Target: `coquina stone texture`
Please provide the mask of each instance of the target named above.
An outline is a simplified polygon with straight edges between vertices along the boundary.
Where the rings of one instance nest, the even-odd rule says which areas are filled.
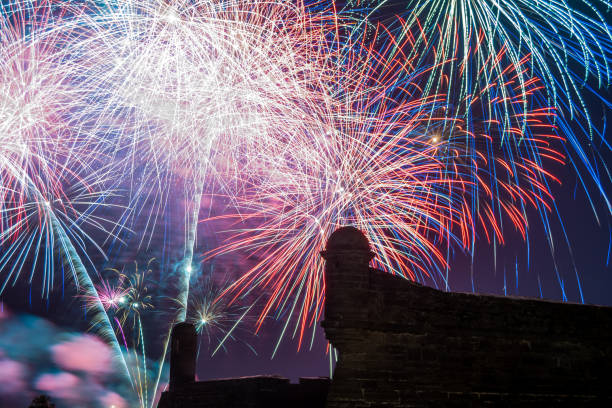
[[[326,259],[325,277],[326,289],[325,319],[322,323],[327,337],[339,355],[327,401],[327,408],[409,407],[612,407],[612,308],[516,298],[442,292],[369,268],[372,255],[367,238],[353,227],[344,227],[333,233],[322,256]]]

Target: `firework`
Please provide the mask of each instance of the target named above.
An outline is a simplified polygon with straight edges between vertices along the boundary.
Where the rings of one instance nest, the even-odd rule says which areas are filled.
[[[609,212],[611,207],[605,187],[606,179],[596,168],[608,166],[596,148],[608,149],[609,143],[603,131],[593,126],[590,111],[595,105],[587,99],[602,99],[596,90],[608,87],[611,79],[610,67],[612,39],[610,27],[610,3],[604,0],[566,2],[513,0],[500,2],[479,1],[463,1],[373,0],[348,2],[351,6],[366,7],[374,14],[380,9],[399,14],[401,18],[388,29],[400,36],[414,38],[414,49],[401,51],[420,60],[415,64],[436,65],[425,86],[426,92],[448,92],[449,103],[457,109],[466,111],[471,104],[470,98],[484,98],[487,104],[493,104],[497,98],[511,99],[516,95],[514,88],[519,87],[521,94],[526,92],[533,77],[538,77],[543,88],[539,93],[540,102],[530,98],[523,100],[525,112],[535,104],[553,106],[557,111],[556,121],[569,140],[568,158],[577,172],[591,177]],[[505,89],[499,87],[497,93],[480,93],[477,88],[478,78],[486,75],[488,83],[500,78],[509,86]],[[497,113],[501,120],[510,121],[511,109]],[[581,181],[585,190],[589,195],[588,181]],[[459,106],[453,98],[463,100],[464,106]],[[605,102],[604,112],[608,110],[609,104]],[[521,127],[527,126],[526,117]]]
[[[264,299],[257,327],[270,315],[285,318],[285,329],[295,322],[293,333],[300,345],[321,314],[325,292],[319,253],[332,230],[350,223],[365,231],[378,255],[375,266],[410,279],[448,287],[448,261],[453,248],[473,252],[477,235],[502,244],[508,227],[526,235],[528,208],[535,208],[544,221],[552,203],[550,163],[567,160],[559,151],[564,139],[555,133],[556,108],[579,93],[576,81],[560,57],[588,62],[584,72],[607,81],[607,26],[596,23],[586,26],[582,14],[572,14],[579,44],[596,44],[580,58],[568,41],[551,45],[549,32],[530,26],[518,13],[518,2],[510,2],[497,24],[467,16],[491,13],[491,6],[478,3],[462,14],[441,1],[414,8],[415,17],[378,25],[339,16],[321,2],[310,8],[288,1],[129,1],[79,8],[19,3],[2,15],[0,61],[0,174],[3,256],[0,260],[4,288],[22,277],[26,259],[34,259],[30,281],[38,264],[43,264],[44,297],[53,289],[53,272],[58,263],[67,264],[98,324],[120,358],[134,358],[137,364],[126,369],[143,407],[152,404],[149,391],[158,389],[171,326],[178,320],[192,320],[218,352],[245,322],[253,307],[236,306],[246,299]],[[145,242],[168,201],[184,206],[184,249],[170,293],[153,293],[149,270],[115,271],[115,279],[94,284],[88,270],[96,270],[87,253],[97,244],[92,232],[114,242],[129,218],[146,217],[139,243]],[[219,287],[207,281],[194,291],[189,288],[202,277],[194,258],[202,199],[221,197],[231,206],[224,218],[235,222],[228,242],[206,255],[248,250],[252,265],[237,282]],[[155,384],[148,383],[144,320],[161,295],[176,299]],[[109,186],[121,186],[126,207],[116,223],[103,213],[112,190]],[[536,50],[528,57],[521,49],[543,39],[554,64]],[[512,37],[507,29],[513,23],[533,37]],[[565,84],[559,96],[550,82],[557,72]],[[150,214],[141,209],[147,199],[154,203]],[[439,10],[450,11],[450,21]],[[581,102],[571,108],[585,110]]]
[[[128,300],[129,289],[123,287],[122,282],[114,284],[104,280],[97,284],[96,287],[99,299],[106,311],[116,311],[124,307]],[[96,301],[96,299],[87,299],[90,301]]]
[[[164,281],[157,272],[156,259],[149,259],[144,268],[140,268],[137,262],[119,269],[108,269],[104,271],[104,276],[96,286],[97,296],[82,295],[88,304],[94,304],[99,301],[105,306],[107,318],[112,322],[116,337],[121,341],[123,357],[128,363],[127,373],[140,406],[144,408],[153,406],[164,371],[164,361],[170,338],[170,330],[176,322],[176,304],[181,309],[185,309],[179,299],[173,298],[174,288],[177,284],[172,276]],[[224,279],[222,284],[215,281],[212,272],[204,274],[197,268],[192,273],[198,277],[196,286],[190,292],[188,321],[193,322],[200,334],[200,350],[213,355],[221,349],[226,350],[226,344],[230,342],[243,342],[251,351],[256,352],[247,342],[241,340],[238,334],[251,320],[249,314],[252,306],[243,306],[235,302],[230,304],[228,299],[218,299],[219,294],[226,289],[229,283]],[[149,333],[159,333],[160,328],[169,328],[166,336],[161,338],[162,349],[157,370],[152,371],[151,363],[159,351],[155,349],[160,341],[153,341]]]
[[[147,263],[147,268],[143,270],[139,270],[137,262],[134,265],[134,271],[129,273],[123,272],[116,269],[109,269],[109,271],[115,274],[112,280],[103,280],[98,287],[99,297],[107,311],[112,311],[114,316],[118,318],[120,325],[124,328],[129,319],[132,329],[140,324],[140,315],[153,307],[152,296],[149,292],[148,283],[150,275],[152,271],[150,266],[154,259]]]
[[[180,192],[171,197],[185,202],[185,251],[179,269],[177,302],[180,306],[177,315],[168,324],[190,317],[188,306],[196,307],[201,314],[206,303],[213,310],[223,311],[223,319],[210,319],[204,333],[223,333],[215,352],[234,336],[234,329],[245,319],[248,307],[240,316],[230,313],[232,306],[221,307],[222,301],[210,302],[212,295],[202,294],[199,301],[190,297],[190,284],[197,276],[193,259],[202,193],[214,187],[233,196],[244,188],[239,182],[274,156],[283,155],[294,139],[298,142],[305,134],[325,132],[319,119],[320,105],[334,103],[320,88],[320,80],[331,73],[324,57],[326,40],[321,27],[334,21],[313,21],[290,2],[188,2],[170,5],[162,2],[133,1],[82,15],[61,53],[74,65],[79,88],[84,90],[88,103],[85,110],[73,114],[82,135],[93,135],[121,171],[130,189],[127,217],[140,215],[139,203],[150,197],[163,208],[169,197],[168,183],[178,184]],[[127,351],[130,343],[145,363],[145,341],[139,301],[132,300],[133,289],[127,289],[128,277],[117,287],[101,284],[107,315],[115,323],[115,337],[122,339]],[[146,368],[128,374],[143,406],[149,404]],[[164,351],[154,388],[158,387],[165,355]],[[227,327],[230,317],[236,317],[238,321]]]
[[[242,178],[261,165],[260,154],[270,157],[282,155],[295,138],[309,133],[325,131],[316,117],[320,103],[331,103],[330,97],[320,90],[321,79],[328,75],[326,48],[325,34],[321,27],[334,22],[331,18],[321,22],[308,16],[303,8],[294,6],[292,2],[238,1],[213,3],[208,1],[167,4],[163,2],[136,1],[95,16],[89,25],[96,27],[95,38],[80,42],[81,53],[74,46],[72,52],[88,63],[88,78],[95,78],[91,85],[99,108],[97,125],[119,124],[120,130],[106,131],[116,137],[118,133],[126,138],[138,160],[147,157],[148,178],[160,188],[158,194],[167,194],[162,186],[170,180],[180,183],[185,199],[185,246],[179,300],[186,307],[188,303],[197,225],[204,188],[216,183],[219,190],[233,194],[243,187],[230,181]],[[179,313],[179,320],[185,319],[187,311],[183,308]]]
[[[237,302],[230,302],[228,298],[220,296],[228,287],[231,283],[227,282],[220,284],[216,283],[213,276],[209,273],[191,293],[188,321],[194,324],[200,336],[200,341],[207,339],[208,348],[214,347],[211,352],[213,356],[221,349],[226,350],[226,340],[238,341],[238,328],[251,322],[249,314],[253,306],[243,306]],[[245,344],[255,353],[254,349],[247,343],[243,342]]]
[[[444,287],[448,279],[447,248],[456,247],[471,250],[477,233],[482,229],[490,240],[494,236],[502,242],[504,220],[523,233],[527,225],[524,208],[531,206],[545,213],[552,200],[547,183],[555,178],[543,167],[543,162],[564,161],[557,151],[561,143],[553,130],[554,110],[545,107],[524,109],[523,100],[539,90],[536,79],[524,88],[517,84],[512,98],[498,97],[486,110],[478,103],[479,97],[471,96],[464,112],[449,108],[447,95],[424,96],[422,83],[428,81],[428,71],[413,71],[417,58],[409,59],[397,50],[412,49],[415,40],[391,38],[381,43],[378,36],[368,41],[364,35],[357,44],[345,39],[344,64],[338,67],[340,72],[326,88],[339,90],[333,97],[343,101],[320,118],[325,132],[305,135],[282,156],[271,157],[261,168],[261,178],[251,183],[239,200],[240,214],[221,217],[237,220],[227,244],[211,252],[210,256],[230,251],[248,251],[254,265],[223,296],[240,296],[253,291],[266,293],[267,297],[258,324],[269,314],[290,314],[285,318],[285,330],[292,319],[295,323],[293,334],[302,345],[306,328],[314,325],[322,311],[324,292],[320,252],[332,230],[351,223],[366,232],[378,257],[374,260],[377,267],[412,280],[425,281],[430,279]],[[487,82],[484,77],[477,88],[479,95],[508,89],[504,75]],[[512,119],[504,123],[495,116],[500,109],[512,109],[503,117]],[[472,119],[479,111],[483,115],[479,122]],[[381,25],[378,31],[389,32]]]
[[[151,389],[150,379],[154,374],[148,372],[147,364],[148,358],[146,344],[145,329],[143,323],[143,315],[154,308],[154,300],[149,288],[151,281],[152,270],[151,266],[155,259],[149,260],[145,269],[140,269],[135,261],[133,270],[108,269],[107,273],[114,275],[102,281],[97,287],[99,300],[105,306],[107,318],[112,321],[116,337],[121,340],[125,348],[122,352],[125,360],[134,362],[128,365],[127,370],[132,386],[137,396],[141,407],[152,406],[153,401],[149,401],[149,393]],[[95,297],[85,297],[89,303],[99,301]],[[162,362],[157,374],[161,375],[163,368],[163,359]],[[152,392],[153,398],[156,394],[157,384]]]
[[[107,234],[112,222],[96,214],[95,209],[101,206],[110,192],[107,188],[110,173],[99,152],[95,151],[96,140],[84,138],[77,132],[71,118],[72,111],[85,105],[84,96],[72,82],[70,66],[62,62],[58,49],[64,38],[62,34],[53,30],[61,19],[61,13],[55,15],[46,2],[36,3],[12,4],[12,8],[3,7],[0,24],[2,30],[0,54],[0,211],[2,226],[0,241],[4,251],[0,263],[0,270],[3,276],[2,290],[26,276],[31,284],[38,269],[42,270],[42,296],[47,297],[54,286],[55,270],[58,265],[67,266],[67,274],[71,275],[75,284],[88,296],[98,300],[91,305],[93,323],[99,328],[100,335],[114,344],[118,357],[124,365],[108,319],[100,302],[86,265],[93,265],[87,253],[88,246],[99,249],[90,234],[93,229]],[[26,270],[25,264],[31,265],[30,271]]]

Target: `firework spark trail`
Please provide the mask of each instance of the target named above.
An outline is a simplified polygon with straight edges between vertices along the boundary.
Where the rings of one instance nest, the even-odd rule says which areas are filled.
[[[186,220],[187,234],[184,257],[180,267],[183,271],[180,278],[180,292],[178,300],[182,306],[178,317],[178,321],[185,321],[187,318],[187,314],[190,284],[192,278],[194,249],[196,244],[197,231],[202,193],[202,184],[198,183],[200,187],[196,191],[187,208]]]
[[[198,333],[205,334],[208,343],[207,351],[214,347],[211,353],[212,357],[221,349],[226,350],[226,340],[238,341],[237,330],[240,325],[245,326],[250,320],[249,314],[255,303],[247,306],[234,302],[230,302],[228,298],[224,298],[220,296],[231,283],[225,279],[223,283],[217,283],[211,271],[194,290],[189,300],[190,304],[190,314],[187,320],[194,324]],[[243,342],[252,352],[257,353],[248,343]]]
[[[301,345],[305,327],[320,315],[323,291],[318,250],[331,231],[337,226],[355,222],[367,230],[382,228],[371,235],[382,254],[390,254],[383,261],[392,271],[420,269],[419,263],[445,262],[443,258],[425,235],[429,229],[446,229],[453,221],[453,199],[445,191],[454,189],[452,180],[442,177],[443,163],[434,156],[436,148],[429,143],[430,136],[422,134],[416,139],[409,138],[422,123],[431,119],[426,110],[418,108],[425,102],[419,99],[392,106],[387,97],[389,85],[398,77],[379,76],[362,67],[359,55],[348,55],[346,59],[355,65],[355,71],[340,67],[347,81],[329,87],[347,95],[344,110],[319,116],[325,120],[316,136],[309,134],[282,156],[271,158],[262,168],[263,178],[253,183],[242,204],[241,220],[259,219],[262,224],[232,236],[232,242],[213,253],[244,249],[263,259],[237,282],[240,294],[263,287],[272,292],[261,314],[262,318],[275,308],[282,310],[289,307],[297,317],[300,329],[299,342]],[[387,240],[378,232],[396,225],[410,249],[406,251],[396,250],[397,241]],[[402,67],[392,63],[372,68],[375,72],[394,72]],[[375,53],[366,51],[366,60],[384,62]],[[370,217],[364,215],[381,208],[380,214]],[[307,120],[318,121],[313,114]],[[432,98],[427,103],[432,104],[438,102]],[[393,218],[386,221],[384,213]],[[411,85],[402,82],[399,87]]]
[[[136,261],[134,265],[134,270],[129,272],[110,269],[109,271],[115,274],[114,284],[104,280],[101,287],[111,289],[107,293],[111,301],[106,309],[116,324],[115,330],[120,333],[124,341],[126,354],[130,357],[130,348],[124,333],[132,333],[132,356],[135,362],[134,369],[129,371],[130,380],[139,400],[141,407],[149,407],[149,391],[152,391],[153,399],[156,394],[156,388],[151,390],[149,386],[149,374],[147,370],[147,354],[145,333],[143,326],[142,315],[153,308],[153,294],[148,290],[152,272],[151,265],[154,259],[150,259],[147,264],[147,268],[140,270]],[[95,297],[89,300],[96,301]]]
[[[108,169],[97,160],[92,160],[97,143],[95,139],[85,139],[74,133],[70,116],[72,110],[84,105],[83,95],[71,82],[71,69],[58,56],[58,49],[64,37],[61,32],[51,30],[61,21],[62,13],[54,13],[46,1],[3,5],[0,21],[0,197],[0,211],[2,226],[0,241],[5,250],[0,261],[0,271],[4,273],[2,291],[12,281],[13,286],[22,276],[26,262],[32,263],[28,279],[32,285],[37,267],[41,264],[43,273],[41,296],[47,297],[54,288],[55,277],[54,270],[58,262],[68,264],[67,269],[77,288],[96,301],[90,305],[94,325],[101,337],[108,341],[114,349],[118,364],[127,369],[110,323],[83,260],[83,254],[88,263],[93,264],[86,251],[87,245],[101,250],[86,230],[91,229],[108,233],[105,226],[113,223],[93,213],[110,193],[104,186],[108,178]],[[99,166],[96,174],[91,171]]]
[[[79,69],[80,86],[86,89],[90,104],[81,116],[81,129],[109,145],[108,151],[129,152],[113,155],[126,165],[124,173],[136,181],[133,193],[141,194],[140,185],[150,183],[159,189],[152,194],[169,194],[163,181],[180,182],[185,198],[185,255],[181,265],[178,301],[182,305],[176,318],[181,321],[188,316],[189,290],[201,197],[204,187],[209,188],[212,179],[232,195],[243,188],[239,183],[229,184],[260,165],[257,152],[265,152],[266,156],[282,156],[294,139],[304,134],[325,132],[319,121],[308,122],[324,104],[333,103],[319,88],[330,67],[318,63],[324,59],[316,48],[326,41],[321,27],[334,21],[312,22],[290,2],[194,2],[177,6],[145,1],[135,1],[82,16],[78,31],[64,52]],[[248,308],[227,331],[216,352],[244,319]],[[131,375],[141,402],[147,400],[140,380]],[[132,212],[140,197],[135,197],[127,211]],[[138,163],[147,162],[144,176]],[[155,385],[159,384],[164,353]],[[234,176],[219,179],[229,173]]]
[[[457,82],[464,92],[468,92],[472,80],[484,70],[489,60],[503,55],[507,64],[518,66],[525,55],[530,55],[532,65],[551,97],[551,105],[561,109],[564,100],[572,118],[581,108],[587,113],[580,88],[591,76],[595,78],[599,87],[608,87],[612,75],[610,64],[612,36],[608,20],[610,4],[607,0],[582,0],[571,3],[548,1],[535,2],[516,0],[500,2],[476,1],[472,2],[440,0],[426,2],[417,0],[359,0],[347,2],[351,5],[369,5],[376,9],[394,5],[396,12],[399,7],[403,19],[398,31],[402,35],[412,36],[411,29],[417,26],[421,28],[423,35],[415,37],[415,54],[421,54],[426,59],[427,50],[433,51],[437,61],[451,57],[457,62],[444,68],[449,72],[455,68],[461,68],[462,78]],[[517,79],[521,84],[525,84],[532,74],[526,72]],[[441,80],[435,74],[431,81]],[[578,106],[572,100],[573,96],[578,99]],[[501,70],[494,73],[499,76]]]
[[[80,257],[76,251],[71,241],[68,237],[55,216],[51,214],[51,218],[54,232],[58,235],[61,247],[66,259],[70,262],[70,267],[78,277],[78,284],[83,288],[85,295],[93,299],[97,299],[97,303],[89,305],[89,310],[93,310],[93,316],[92,320],[94,327],[99,327],[98,332],[104,340],[108,341],[113,349],[115,358],[127,373],[128,368],[116,336],[112,329],[112,325],[104,307],[100,301],[98,294],[92,281]]]
[[[146,269],[139,269],[137,261],[134,265],[134,269],[129,271],[113,269],[105,270],[115,276],[103,278],[96,287],[98,293],[91,295],[82,295],[89,307],[101,303],[104,307],[106,318],[115,323],[112,327],[115,336],[122,339],[125,350],[118,351],[126,360],[130,359],[133,362],[126,366],[126,372],[139,402],[139,406],[145,408],[153,405],[153,401],[149,402],[149,392],[152,391],[153,399],[156,394],[156,388],[150,390],[147,368],[148,357],[142,315],[154,307],[153,294],[148,290],[152,272],[151,265],[154,259],[150,259]]]
[[[103,281],[99,287],[100,292],[105,293],[104,298],[109,298],[108,306],[105,310],[111,310],[123,328],[128,323],[133,330],[139,325],[140,314],[153,307],[152,300],[152,294],[149,293],[148,283],[149,279],[148,275],[152,274],[151,263],[155,260],[153,259],[148,262],[146,269],[140,270],[136,261],[133,272],[122,272],[116,269],[111,269],[107,270],[114,273],[117,283],[113,284],[108,281]],[[100,290],[105,288],[109,289],[106,291]],[[88,300],[96,300],[88,298]]]
[[[268,156],[282,155],[297,135],[323,131],[320,121],[308,122],[321,103],[333,103],[327,95],[319,90],[322,80],[328,73],[329,58],[316,49],[326,42],[323,26],[335,24],[334,19],[317,21],[291,2],[244,1],[183,3],[178,6],[146,1],[131,1],[123,7],[90,17],[95,37],[81,42],[81,58],[96,71],[88,73],[98,94],[94,99],[101,101],[98,124],[120,123],[120,133],[130,139],[134,154],[151,160],[154,179],[167,170],[182,184],[185,197],[185,246],[179,299],[183,304],[178,320],[185,319],[202,192],[213,177],[221,189],[233,193],[242,188],[239,183],[230,184],[224,180],[237,180],[237,176],[218,178],[230,172],[244,174],[260,166],[258,150]]]
[[[381,43],[378,35],[373,42],[360,38],[358,45],[346,40],[345,65],[339,65],[342,75],[334,76],[338,82],[326,88],[338,90],[344,110],[322,115],[327,132],[306,135],[282,156],[272,156],[261,167],[261,178],[244,183],[250,187],[239,198],[240,214],[221,216],[236,220],[236,226],[226,245],[209,252],[209,256],[238,250],[247,251],[257,261],[224,295],[238,297],[254,291],[268,293],[258,324],[269,314],[287,312],[285,330],[293,318],[296,322],[293,334],[302,345],[306,328],[314,325],[322,310],[324,294],[320,253],[329,234],[340,225],[352,224],[366,232],[378,256],[375,261],[378,267],[413,280],[447,280],[445,273],[447,259],[441,248],[453,246],[470,250],[481,227],[489,240],[493,236],[503,242],[504,218],[524,235],[527,224],[525,208],[530,207],[549,212],[552,199],[547,182],[555,179],[544,167],[543,162],[563,161],[555,143],[561,143],[550,122],[554,119],[554,110],[545,107],[524,109],[523,100],[538,91],[537,80],[510,88],[501,77],[481,81],[478,95],[469,98],[466,112],[459,115],[448,107],[446,95],[420,97],[428,72],[414,72],[414,61],[396,50],[412,49],[414,41],[406,37],[402,40],[392,37]],[[481,119],[468,122],[468,115],[479,107],[480,94],[496,93],[500,90],[513,89],[511,97],[497,97]],[[509,123],[499,120],[496,111],[512,107]]]
[[[102,279],[101,282],[95,285],[98,293],[97,297],[103,305],[105,310],[117,310],[127,301],[127,297],[129,293],[129,289],[123,287],[123,282],[121,282],[114,284]],[[83,297],[88,302],[97,302],[96,298]]]
[[[433,59],[436,63],[453,58],[453,63],[441,65],[430,77],[425,90],[435,93],[448,90],[450,104],[455,93],[464,101],[464,107],[453,105],[459,110],[469,108],[470,98],[477,95],[489,102],[494,102],[496,94],[480,94],[474,90],[478,77],[484,74],[492,78],[501,76],[513,88],[518,84],[525,93],[533,75],[539,77],[543,88],[539,93],[548,100],[544,103],[557,109],[556,121],[567,135],[569,159],[578,174],[589,175],[609,212],[612,208],[605,186],[610,181],[606,163],[596,149],[600,144],[602,149],[610,149],[610,143],[605,134],[593,125],[587,97],[592,96],[604,100],[604,111],[608,113],[610,105],[596,90],[609,87],[611,79],[612,36],[610,26],[610,4],[609,0],[551,1],[533,1],[519,0],[493,2],[485,0],[471,1],[438,0],[432,1],[406,0],[357,0],[349,2],[349,6],[371,7],[371,12],[388,7],[403,17],[391,29],[399,36],[414,38],[415,46],[407,55],[416,56],[428,66]],[[590,181],[580,179],[591,203]],[[499,89],[502,98],[511,98],[514,91],[509,89]],[[528,111],[532,99],[525,99],[523,110]],[[514,80],[508,82],[509,77],[516,74]],[[606,172],[599,172],[597,168],[605,168]],[[527,125],[525,116],[522,129]],[[507,123],[514,120],[506,116]]]
[[[355,28],[331,12],[311,13],[289,1],[196,1],[173,3],[132,0],[82,12],[70,10],[70,20],[51,23],[43,41],[32,42],[49,48],[23,47],[22,34],[2,38],[1,84],[0,111],[3,120],[0,151],[3,189],[3,242],[12,244],[4,263],[14,254],[24,261],[26,254],[16,252],[20,243],[34,245],[38,232],[50,230],[48,222],[34,234],[20,234],[33,223],[27,213],[40,214],[34,226],[46,221],[47,205],[65,214],[65,231],[74,251],[63,251],[73,257],[91,241],[80,227],[83,222],[97,229],[109,220],[95,219],[88,210],[65,209],[64,174],[75,160],[86,174],[99,154],[131,183],[129,217],[138,215],[137,204],[152,195],[168,197],[168,182],[180,184],[185,199],[185,244],[178,295],[180,321],[189,316],[190,284],[202,195],[222,193],[238,212],[227,217],[239,222],[233,241],[210,254],[249,249],[260,260],[225,294],[234,298],[252,291],[269,293],[258,322],[274,312],[290,311],[285,328],[295,319],[295,333],[301,346],[306,330],[320,316],[324,295],[318,252],[332,229],[351,222],[366,231],[380,256],[376,265],[415,280],[447,280],[447,258],[442,247],[473,248],[476,233],[482,229],[487,238],[503,241],[504,219],[525,235],[527,221],[524,208],[531,206],[545,214],[550,204],[548,161],[562,161],[551,126],[554,110],[533,101],[542,96],[541,86],[529,73],[530,61],[507,47],[485,51],[485,37],[470,37],[480,45],[466,52],[481,64],[477,71],[456,54],[462,47],[446,42],[436,49],[434,63],[421,51],[431,33],[399,19],[401,35],[383,25]],[[77,267],[75,282],[83,282],[100,320],[109,328],[109,309],[103,301]],[[47,200],[33,199],[31,188],[22,182],[29,179]],[[148,400],[141,382],[136,380],[141,402]],[[52,265],[45,261],[45,279],[51,283]],[[47,50],[53,58],[32,53]],[[75,128],[79,137],[69,138]]]
[[[23,192],[25,202],[21,202],[19,206],[7,209],[5,201],[2,216],[11,226],[0,235],[0,241],[9,247],[0,260],[0,270],[6,270],[12,265],[3,285],[2,291],[15,273],[13,281],[17,280],[26,260],[33,255],[34,259],[31,273],[29,278],[31,284],[40,251],[44,247],[43,268],[51,275],[45,277],[44,287],[53,283],[53,270],[57,261],[67,264],[77,289],[88,299],[88,311],[92,312],[91,322],[98,334],[112,346],[116,363],[127,371],[127,366],[103,304],[77,248],[85,254],[85,240],[93,242],[79,224],[97,225],[94,219],[88,222],[86,213],[98,204],[99,195],[90,191],[92,186],[86,184],[78,189],[74,197],[69,191],[63,191],[61,198],[51,197],[37,187],[26,174],[27,190]],[[78,211],[76,205],[89,207],[85,213]],[[49,289],[43,289],[43,296],[48,296]],[[59,260],[55,259],[54,250],[59,252]],[[17,230],[19,235],[18,239],[12,238]],[[75,182],[70,187],[75,189]]]
[[[176,313],[172,307],[162,311],[160,307],[166,299],[182,308],[182,303],[177,299],[173,299],[169,289],[174,282],[166,282],[152,272],[155,259],[150,259],[146,268],[139,268],[138,263],[134,261],[134,266],[125,266],[121,269],[107,269],[100,283],[95,286],[99,294],[82,295],[90,308],[99,302],[103,303],[108,318],[114,322],[114,328],[117,337],[122,339],[124,347],[123,353],[128,362],[128,373],[141,407],[153,407],[163,369],[162,365],[154,374],[147,372],[147,362],[150,358],[150,338],[146,335],[149,328],[157,332],[162,325],[160,316],[167,316],[170,330],[176,322]],[[216,282],[212,271],[199,281],[190,292],[188,321],[193,322],[201,336],[200,353],[215,354],[219,349],[224,349],[229,341],[244,343],[252,352],[257,353],[248,343],[241,340],[238,334],[241,328],[250,321],[249,313],[253,306],[243,306],[236,303],[230,303],[225,299],[216,299],[229,283],[225,277],[221,283]],[[162,364],[169,341],[170,331],[163,341]],[[147,321],[147,317],[155,308],[157,316],[152,320]],[[148,328],[148,323],[155,325]]]

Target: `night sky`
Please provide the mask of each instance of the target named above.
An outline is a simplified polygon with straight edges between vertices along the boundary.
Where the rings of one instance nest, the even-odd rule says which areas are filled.
[[[509,228],[505,231],[506,245],[496,247],[479,238],[473,257],[458,250],[451,256],[449,289],[453,291],[526,297],[612,306],[612,216],[591,182],[587,182],[588,194],[581,185],[573,168],[568,164],[551,170],[563,183],[552,187],[560,219],[552,213],[550,220],[556,251],[552,254],[539,215],[534,211],[529,214],[528,242]],[[6,288],[0,296],[2,307],[0,314],[0,406],[5,401],[22,404],[39,391],[18,380],[11,387],[23,388],[23,395],[9,395],[9,380],[2,377],[1,371],[18,373],[20,369],[10,361],[22,362],[30,373],[48,373],[56,376],[66,372],[75,372],[80,381],[100,384],[97,388],[78,388],[81,393],[90,392],[112,400],[114,394],[129,393],[128,387],[114,374],[73,368],[62,360],[60,345],[70,341],[87,341],[90,324],[86,318],[82,300],[78,297],[73,284],[68,278],[58,281],[48,300],[39,296],[40,283],[21,280]],[[198,363],[198,378],[205,379],[265,374],[276,374],[296,380],[300,377],[329,376],[330,360],[326,352],[327,344],[322,329],[316,325],[311,348],[310,339],[298,349],[297,341],[292,338],[292,324],[272,359],[273,350],[284,326],[283,316],[267,318],[256,336],[251,328],[241,327],[236,333],[236,340],[231,340],[213,357],[209,356],[216,345],[203,335]],[[142,268],[153,257],[153,273],[166,277],[158,282],[159,286],[171,285],[172,273],[180,259],[184,220],[181,203],[168,206],[163,219],[154,231],[149,244],[139,245],[139,237],[126,233],[127,245],[122,247],[107,245],[109,259],[105,260],[99,255],[91,255],[99,269],[131,267],[136,260]],[[210,274],[215,284],[220,285],[235,278],[255,260],[244,260],[244,252],[202,261],[202,255],[223,240],[215,231],[221,227],[213,223],[199,225],[197,248],[199,270],[203,275]],[[166,318],[168,312],[160,309],[173,303],[167,299],[157,299],[156,307],[144,320],[153,356],[159,356],[166,327],[162,325],[156,333],[156,322]],[[612,100],[610,91],[601,90],[598,97],[585,91],[587,105],[595,125],[609,138],[609,109],[603,102]],[[612,153],[607,146],[596,146],[600,163],[612,164]],[[387,21],[400,7],[394,6],[380,11],[374,18]],[[208,202],[205,211],[222,213],[225,203]],[[602,176],[605,191],[610,189],[610,176]],[[70,383],[73,378],[55,376]],[[424,281],[431,286],[435,286],[434,281]],[[103,346],[95,342],[93,348]],[[38,376],[38,384],[45,383]],[[568,247],[563,228],[569,240]],[[598,169],[603,175],[606,169]]]

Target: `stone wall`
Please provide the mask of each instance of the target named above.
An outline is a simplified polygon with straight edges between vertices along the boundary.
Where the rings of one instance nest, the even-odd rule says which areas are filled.
[[[170,376],[169,389],[163,392],[157,407],[162,408],[324,408],[330,382],[329,378],[300,378],[299,384],[292,384],[288,379],[277,376],[259,376],[203,381],[196,381],[195,377],[197,354],[197,334],[193,324],[182,322],[173,327],[171,335],[170,366]]]
[[[328,397],[328,408],[369,407],[458,407],[464,406],[525,407],[563,406],[572,407],[591,406],[595,407],[612,406],[612,308],[514,298],[443,292],[371,269],[368,264],[372,256],[367,239],[358,231],[350,227],[341,229],[333,233],[323,254],[326,260],[326,307],[323,325],[328,339],[338,351],[339,357]]]
[[[242,378],[224,379],[186,383],[162,394],[158,408],[324,408],[329,384],[329,378],[301,378],[299,384],[292,384],[288,379],[276,376],[255,376]]]

